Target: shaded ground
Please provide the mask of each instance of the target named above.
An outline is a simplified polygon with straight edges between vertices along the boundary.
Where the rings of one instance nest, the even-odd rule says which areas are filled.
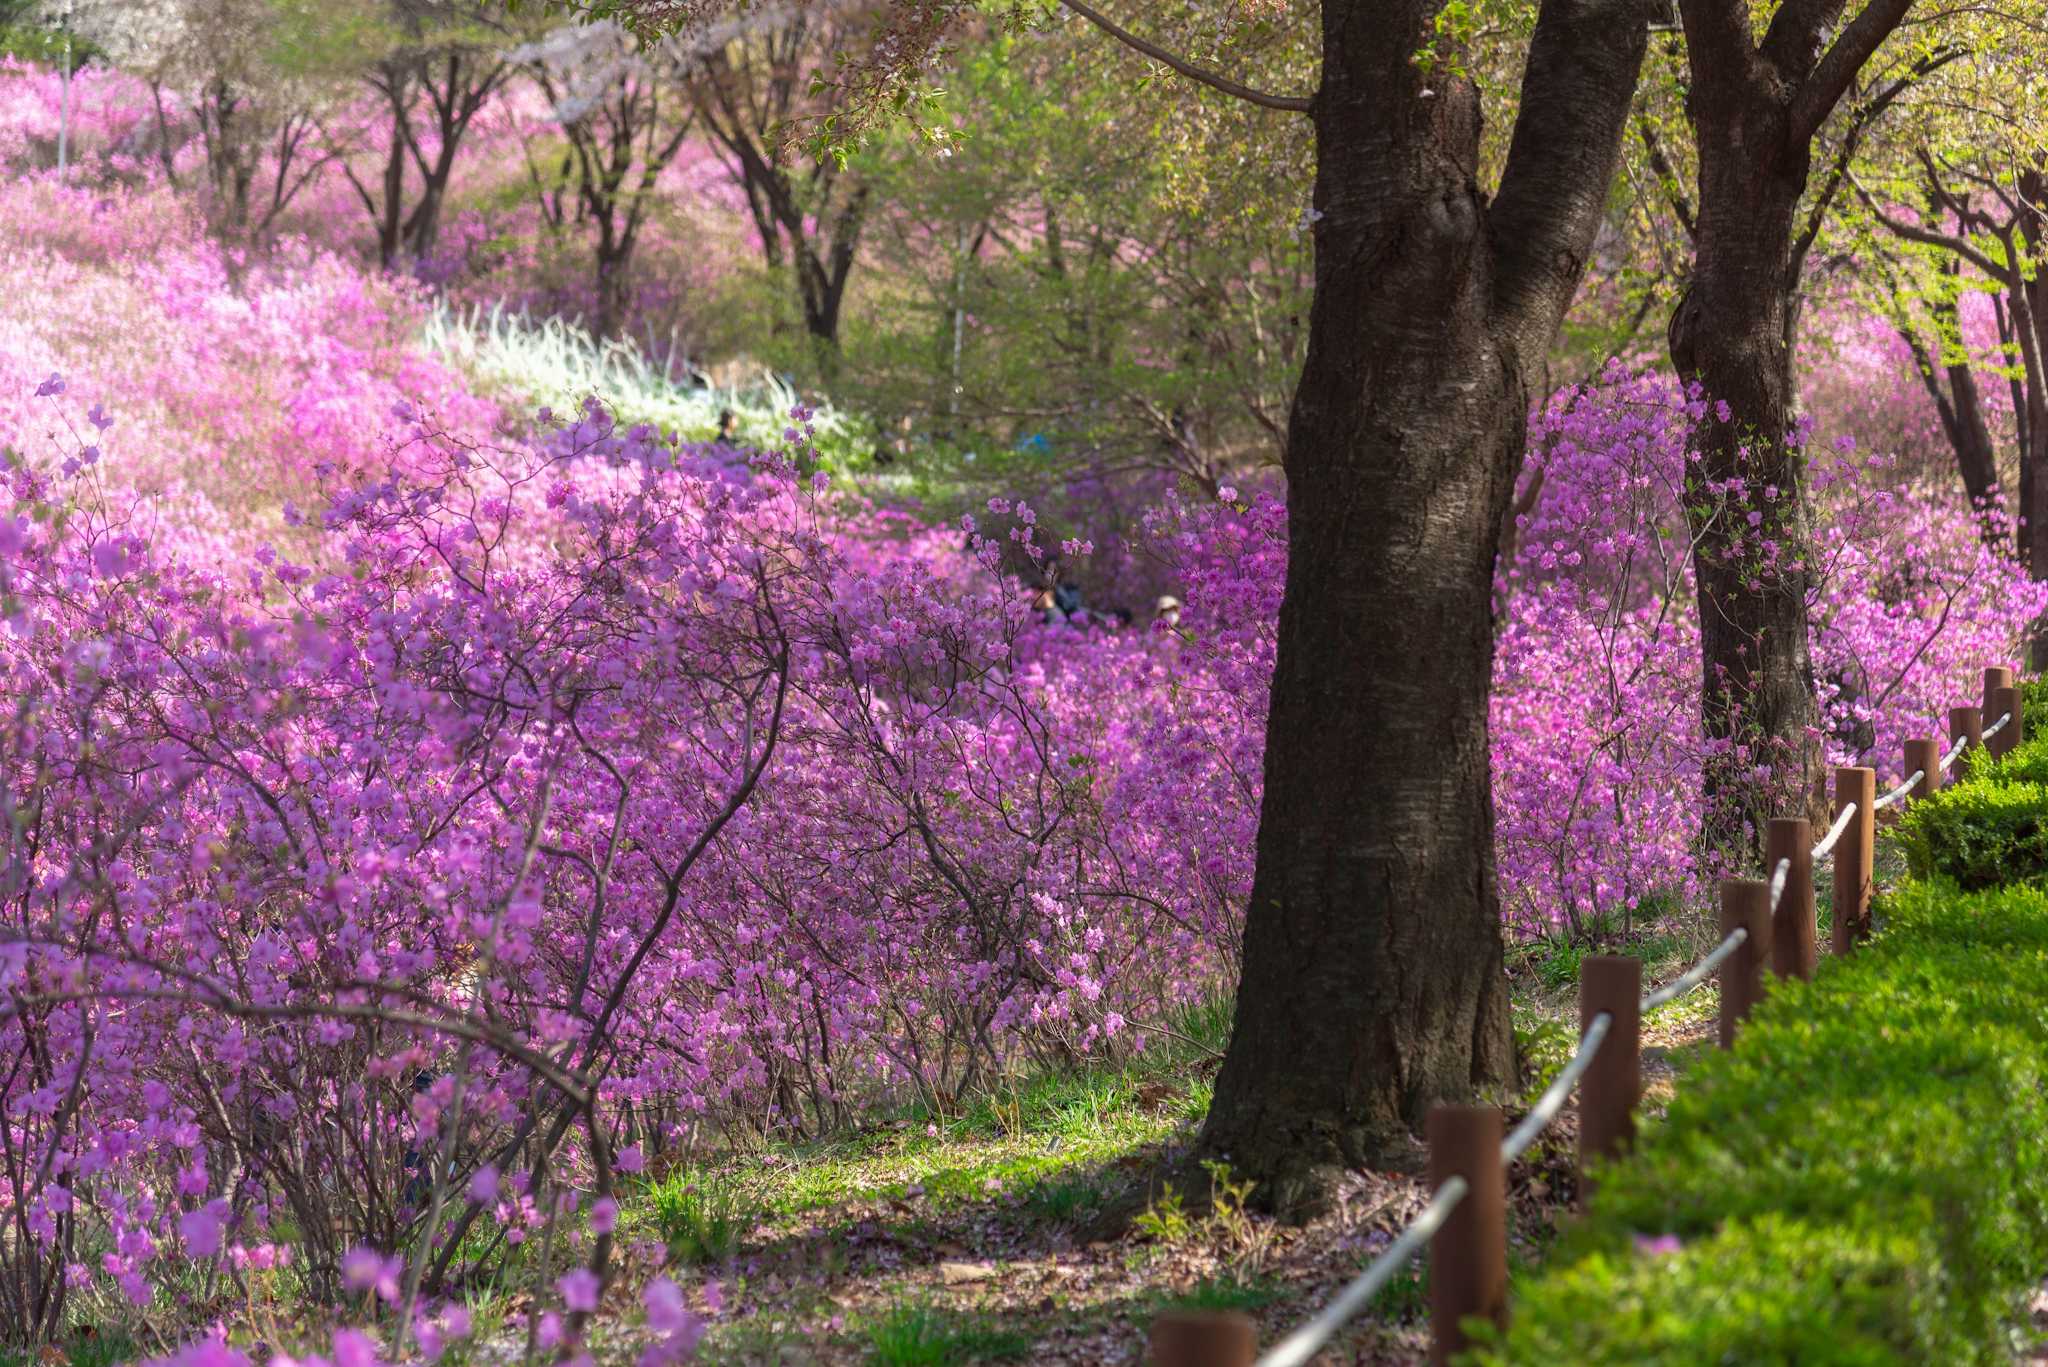
[[[1168,1307],[1233,1308],[1254,1315],[1268,1344],[1320,1306],[1364,1267],[1427,1202],[1422,1178],[1361,1172],[1349,1181],[1333,1214],[1306,1227],[1285,1227],[1243,1209],[1244,1192],[1221,1172],[1202,1215],[1171,1199],[1156,1201],[1129,1234],[1111,1241],[1088,1238],[1089,1215],[1138,1183],[1159,1159],[1190,1139],[1205,1109],[1226,1023],[1215,1011],[1180,1039],[1123,1068],[1021,1082],[1009,1096],[948,1119],[917,1114],[822,1144],[770,1147],[669,1174],[628,1208],[626,1231],[645,1259],[670,1246],[688,1266],[670,1269],[703,1310],[718,1302],[701,1360],[712,1363],[1140,1363],[1148,1323]],[[1554,950],[1517,956],[1517,1031],[1528,1066],[1516,1113],[1554,1076],[1576,1039],[1576,954]],[[1575,1124],[1569,1112],[1511,1172],[1511,1268],[1532,1267],[1571,1209]],[[1420,1265],[1395,1280],[1322,1361],[1408,1364],[1426,1356],[1426,1290]],[[1712,1041],[1716,1002],[1711,986],[1657,1012],[1644,1025],[1650,1109],[1660,1109],[1674,1071]],[[1646,957],[1646,983],[1674,977],[1700,935],[1639,935],[1630,948]]]

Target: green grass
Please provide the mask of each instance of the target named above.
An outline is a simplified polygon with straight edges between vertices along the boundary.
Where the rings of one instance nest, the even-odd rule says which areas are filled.
[[[1021,1330],[998,1328],[985,1318],[949,1311],[924,1301],[908,1301],[897,1304],[864,1327],[871,1361],[881,1367],[950,1367],[955,1364],[1016,1359],[1028,1354],[1035,1340]]]
[[[654,1225],[672,1259],[689,1264],[718,1262],[730,1257],[753,1224],[756,1212],[745,1190],[731,1177],[714,1171],[679,1169],[649,1186],[648,1199]]]
[[[1426,1260],[1417,1259],[1396,1270],[1371,1303],[1371,1313],[1384,1321],[1392,1323],[1409,1323],[1423,1318],[1428,1312],[1429,1281]]]
[[[696,1164],[625,1193],[621,1218],[631,1237],[657,1237],[679,1263],[719,1263],[747,1250],[750,1236],[809,1259],[846,1252],[832,1240],[847,1227],[872,1220],[892,1238],[911,1247],[946,1242],[943,1226],[953,1215],[980,1211],[1012,1229],[1078,1226],[1110,1206],[1145,1165],[1145,1154],[1187,1131],[1205,1115],[1213,1089],[1198,1065],[1219,1055],[1229,1033],[1230,1003],[1225,999],[1190,1006],[1170,1015],[1152,1047],[1118,1059],[1085,1061],[1067,1070],[1025,1073],[975,1098],[950,1116],[912,1105],[868,1128],[801,1143],[777,1142],[751,1152],[701,1156]]]
[[[136,1361],[142,1356],[136,1343],[122,1332],[76,1335],[60,1346],[66,1367],[113,1367],[117,1364]],[[35,1353],[18,1350],[0,1351],[0,1367],[41,1367],[45,1360]]]

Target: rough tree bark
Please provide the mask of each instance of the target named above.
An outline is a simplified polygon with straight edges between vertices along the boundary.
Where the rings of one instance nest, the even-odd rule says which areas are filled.
[[[1669,351],[1681,378],[1703,384],[1710,405],[1695,429],[1687,476],[1701,622],[1706,840],[1738,865],[1753,862],[1768,816],[1802,811],[1825,821],[1818,785],[1823,763],[1806,617],[1811,538],[1802,453],[1792,443],[1797,398],[1792,375],[1795,221],[1808,180],[1814,137],[1874,51],[1900,22],[1913,0],[1870,0],[1823,53],[1824,39],[1844,9],[1844,0],[1783,0],[1760,42],[1752,37],[1750,0],[1680,0],[1692,81],[1686,104],[1698,148],[1696,272],[1669,325]]]
[[[1488,734],[1494,557],[1549,346],[1582,273],[1604,206],[1648,36],[1642,0],[1544,0],[1532,39],[1516,127],[1499,193],[1490,205],[1477,184],[1480,120],[1474,87],[1445,68],[1426,75],[1410,58],[1431,41],[1441,0],[1323,0],[1322,83],[1310,106],[1319,144],[1314,199],[1315,291],[1307,353],[1286,445],[1291,547],[1270,705],[1264,796],[1235,1027],[1200,1145],[1255,1181],[1263,1203],[1297,1217],[1319,1210],[1342,1169],[1408,1161],[1428,1105],[1510,1079],[1512,1046],[1495,876]]]

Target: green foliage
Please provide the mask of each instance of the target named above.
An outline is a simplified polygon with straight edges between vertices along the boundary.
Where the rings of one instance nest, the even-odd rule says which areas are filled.
[[[1194,1227],[1179,1191],[1171,1184],[1167,1184],[1159,1196],[1149,1201],[1145,1209],[1134,1218],[1133,1225],[1138,1233],[1160,1243],[1176,1242],[1188,1236]]]
[[[2022,711],[2024,734],[2030,737],[2048,736],[2048,681],[2028,681],[2021,684],[2022,696]]]
[[[1968,891],[1998,886],[2004,882],[2048,878],[2048,790],[2041,783],[2012,778],[2013,765],[1991,766],[1987,773],[1911,806],[1898,831],[1913,875],[1920,877],[1944,876]]]
[[[677,1170],[650,1187],[651,1206],[657,1228],[672,1258],[685,1263],[715,1263],[731,1256],[754,1221],[754,1212],[739,1184],[713,1173]]]
[[[946,1367],[960,1363],[1014,1359],[1028,1353],[1033,1340],[1026,1334],[998,1329],[979,1320],[963,1317],[920,1300],[898,1304],[866,1328],[872,1361],[882,1367]]]
[[[1371,1312],[1383,1320],[1394,1323],[1405,1323],[1421,1319],[1428,1311],[1428,1269],[1425,1259],[1415,1259],[1396,1269],[1371,1302]]]
[[[1968,891],[2009,883],[2048,880],[2048,731],[2034,731],[2031,715],[2048,709],[2038,684],[2029,684],[2022,708],[2029,718],[2027,735],[2035,737],[2001,760],[1991,763],[1980,755],[1967,780],[1911,804],[1897,832],[1911,872],[1917,878],[1946,877]]]
[[[1812,1224],[1765,1214],[1730,1225],[1670,1255],[1594,1252],[1544,1281],[1541,1294],[1517,1301],[1516,1322],[1503,1353],[1482,1352],[1480,1360],[1587,1364],[1701,1363],[1858,1364],[1965,1361],[1943,1330],[1944,1306],[1930,1262],[1935,1250],[1906,1233]]]
[[[2048,1012],[2048,890],[2023,885],[1965,894],[1948,881],[1912,882],[1883,901],[1884,933],[1852,957],[1826,960],[1814,983],[1778,983],[1748,1022],[1737,1050],[1704,1056],[1635,1154],[1603,1171],[1593,1211],[1516,1299],[1513,1328],[1475,1360],[1491,1364],[1988,1362],[2009,1357],[2008,1317],[2048,1261],[2048,1205],[2033,1178],[2048,1165]]]

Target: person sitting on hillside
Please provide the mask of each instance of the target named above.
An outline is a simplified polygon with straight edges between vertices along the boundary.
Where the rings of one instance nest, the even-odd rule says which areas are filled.
[[[1067,620],[1065,615],[1058,606],[1054,589],[1049,586],[1043,586],[1031,592],[1031,610],[1039,614],[1042,625],[1063,625]]]

